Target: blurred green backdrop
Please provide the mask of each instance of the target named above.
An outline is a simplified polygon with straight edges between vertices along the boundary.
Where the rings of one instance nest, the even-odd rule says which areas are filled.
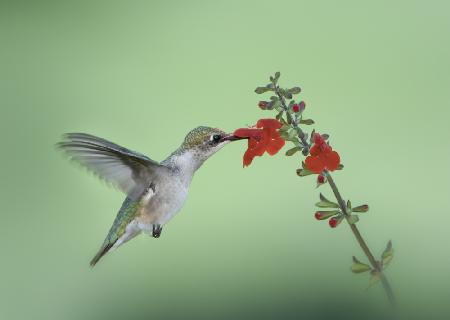
[[[351,255],[363,256],[346,225],[333,230],[313,218],[317,193],[313,178],[300,179],[294,174],[301,158],[259,157],[249,169],[241,168],[244,144],[229,145],[204,165],[195,178],[185,208],[166,228],[158,241],[142,235],[108,256],[92,270],[87,263],[99,247],[124,197],[66,161],[53,147],[63,132],[80,131],[96,134],[160,160],[180,144],[186,132],[197,125],[215,126],[228,130],[254,123],[259,118],[269,116],[255,107],[259,97],[252,92],[257,85],[265,84],[270,73],[282,71],[281,84],[302,86],[308,116],[316,120],[316,128],[331,134],[334,147],[341,153],[346,169],[334,176],[344,195],[357,203],[370,203],[371,212],[361,218],[360,227],[373,251],[380,254],[389,238],[393,240],[396,256],[387,273],[398,296],[402,314],[444,318],[450,310],[449,200],[449,166],[450,4],[446,1],[256,1],[0,1],[0,55],[1,231],[0,319],[283,319],[376,316],[387,308],[381,286],[366,291],[368,276],[350,274]]]

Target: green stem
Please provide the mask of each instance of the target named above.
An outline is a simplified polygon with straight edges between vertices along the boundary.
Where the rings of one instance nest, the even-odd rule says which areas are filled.
[[[292,117],[289,111],[289,109],[287,105],[283,96],[279,90],[279,86],[275,85],[274,91],[275,93],[278,97],[281,103],[283,109],[285,110],[288,121],[288,123],[292,125],[297,132],[298,136],[302,143],[303,147],[302,153],[306,156],[309,152],[309,143],[306,141],[305,134],[302,129],[298,126],[298,124]]]
[[[357,227],[355,223],[348,223],[351,229],[359,244],[369,261],[375,271],[379,274],[381,282],[390,302],[391,306],[395,308],[396,300],[393,291],[388,280],[382,270],[381,264],[377,261],[368,246]],[[325,170],[324,172],[327,178],[329,184],[333,192],[343,214],[348,222],[348,218],[350,217],[350,213],[348,212],[346,204],[339,191],[330,173]]]

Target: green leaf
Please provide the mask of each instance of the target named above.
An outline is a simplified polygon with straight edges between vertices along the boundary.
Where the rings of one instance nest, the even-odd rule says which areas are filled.
[[[301,92],[301,88],[299,87],[295,87],[288,89],[288,92],[292,94],[297,94]]]
[[[352,209],[352,212],[367,212],[369,210],[369,206],[367,205],[360,205],[362,206],[358,206]]]
[[[284,89],[280,88],[279,90],[282,96],[286,98],[287,99],[292,99],[292,94],[287,91]]]
[[[338,208],[340,207],[336,204],[320,201],[321,202],[317,202],[315,205],[320,208]]]
[[[381,278],[379,272],[374,270],[372,270],[370,279],[369,280],[369,288],[375,285],[380,282]]]
[[[323,134],[321,135],[324,140],[328,140],[329,139],[329,135],[327,134]]]
[[[281,111],[276,115],[276,119],[279,120],[280,120],[281,117],[282,119],[283,113],[285,111]],[[281,131],[281,128],[279,131],[280,135],[284,132],[286,131]]]
[[[296,131],[292,129],[292,131],[291,129],[288,133],[288,137],[291,139],[292,139],[297,137],[297,133]]]
[[[314,174],[314,173],[310,171],[307,169],[297,169],[297,171],[296,171],[298,176],[302,177]]]
[[[286,132],[290,130],[291,128],[292,127],[286,124],[283,124],[281,128],[280,127],[279,132],[284,132],[282,131]]]
[[[351,271],[354,273],[363,273],[368,271],[371,270],[371,267],[367,264],[360,262],[357,258],[353,256],[353,264],[351,268]]]
[[[313,129],[311,133],[310,142],[310,143],[314,143],[313,142],[315,131],[315,129]]]
[[[273,80],[274,83],[277,83],[280,77],[281,73],[280,72],[276,72]]]
[[[347,202],[347,208],[348,212],[351,212],[352,211],[352,207],[351,202],[349,199]]]
[[[320,199],[321,201],[316,203],[315,205],[318,207],[323,208],[339,208],[339,206],[338,204],[331,201],[324,197],[322,193],[320,193]]]
[[[269,109],[276,109],[278,111],[282,111],[281,104],[279,100],[271,100],[269,103],[269,105],[272,107]]]
[[[358,222],[359,221],[359,217],[356,215],[349,215],[351,216],[347,217],[347,220],[349,224],[354,224]]]
[[[287,156],[291,156],[295,154],[297,152],[301,150],[301,148],[297,147],[293,147],[295,148],[292,148],[286,151],[285,155]]]
[[[257,94],[261,94],[271,90],[270,88],[266,87],[257,87],[255,90],[255,91]]]
[[[345,165],[341,164],[335,169],[337,170],[341,170],[345,167],[343,166]]]
[[[312,119],[303,119],[305,120],[300,120],[300,122],[298,123],[306,125],[311,125],[315,123]]]
[[[386,266],[392,261],[394,252],[393,253],[392,243],[393,242],[389,241],[382,255],[382,260],[383,266]]]

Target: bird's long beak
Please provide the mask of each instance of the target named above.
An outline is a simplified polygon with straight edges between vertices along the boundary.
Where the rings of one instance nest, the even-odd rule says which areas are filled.
[[[236,136],[233,134],[229,134],[225,136],[221,139],[221,142],[228,141],[235,141],[244,139],[248,139],[249,138],[244,138]]]

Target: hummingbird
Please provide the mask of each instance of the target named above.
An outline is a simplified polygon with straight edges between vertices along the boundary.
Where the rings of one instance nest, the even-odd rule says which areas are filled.
[[[98,252],[90,262],[92,268],[106,254],[122,245],[142,232],[146,233],[155,238],[159,238],[163,228],[166,224],[183,206],[187,197],[190,184],[195,173],[206,160],[230,142],[240,138],[216,128],[201,126],[190,131],[179,148],[169,155],[166,159],[159,163],[140,153],[128,149],[107,140],[85,133],[67,133],[57,145],[70,159],[82,165],[101,179],[125,193],[126,197],[105,239]]]

